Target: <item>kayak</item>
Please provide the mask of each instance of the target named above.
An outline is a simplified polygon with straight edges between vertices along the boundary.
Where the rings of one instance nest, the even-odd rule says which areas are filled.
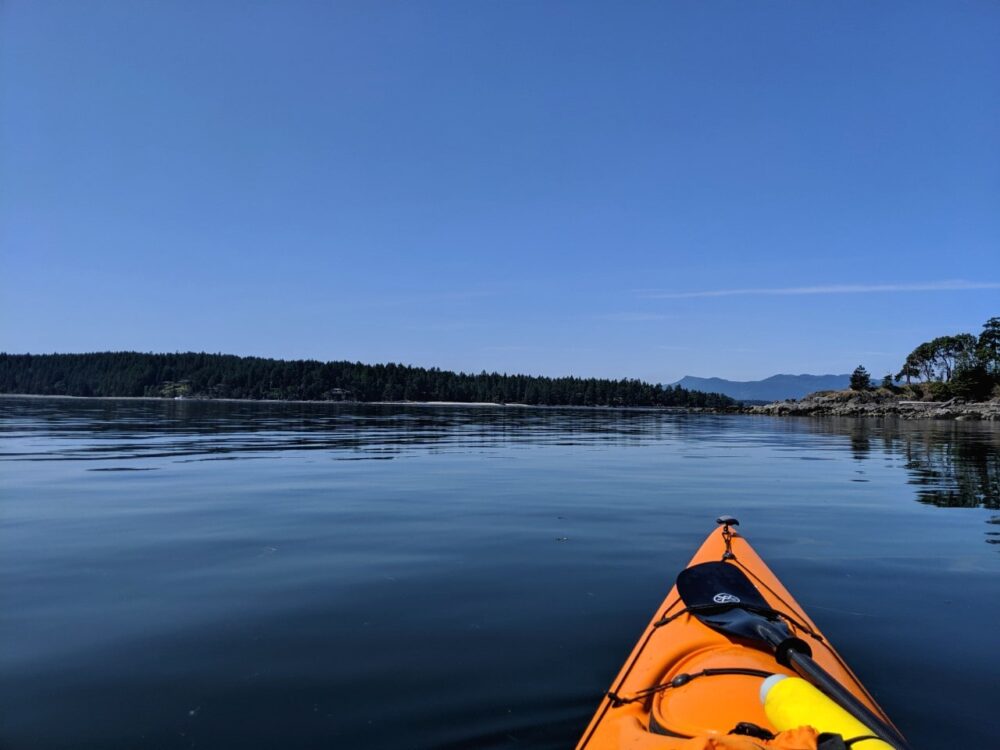
[[[849,748],[853,750],[908,749],[897,729],[816,625],[739,532],[737,519],[723,515],[660,606],[604,697],[576,750],[662,750],[698,748]]]

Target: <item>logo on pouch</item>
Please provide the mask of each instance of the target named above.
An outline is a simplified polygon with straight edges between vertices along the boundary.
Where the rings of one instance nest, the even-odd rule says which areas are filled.
[[[713,601],[718,604],[735,604],[740,603],[740,599],[736,596],[728,593],[718,593],[713,597]]]

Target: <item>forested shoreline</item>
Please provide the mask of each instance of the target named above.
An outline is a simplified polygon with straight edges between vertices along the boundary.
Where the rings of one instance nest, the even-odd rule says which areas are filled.
[[[915,347],[907,356],[898,374],[886,373],[879,385],[880,390],[910,399],[930,401],[943,401],[954,398],[978,402],[1000,397],[1000,317],[992,317],[983,324],[982,330],[977,336],[971,333],[938,336]],[[875,389],[869,373],[864,366],[859,365],[851,375],[850,386],[852,391],[863,392]],[[896,385],[905,382],[903,386]]]
[[[558,378],[490,373],[469,374],[389,363],[372,365],[346,361],[284,360],[191,352],[167,354],[128,352],[103,352],[74,354],[0,354],[0,393],[92,397],[138,397],[267,400],[339,401],[432,401],[518,403],[537,405],[679,407],[734,407],[735,401],[727,396],[643,382],[635,379]]]

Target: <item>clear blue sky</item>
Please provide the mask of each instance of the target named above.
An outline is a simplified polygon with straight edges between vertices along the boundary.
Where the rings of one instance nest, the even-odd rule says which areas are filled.
[[[781,372],[847,372],[860,362],[879,376],[929,336],[977,330],[1000,309],[1000,8],[996,2],[413,2],[60,2],[5,0],[0,4],[0,351],[199,350],[271,356],[404,362],[453,369],[636,377],[669,383],[685,374],[750,379]]]

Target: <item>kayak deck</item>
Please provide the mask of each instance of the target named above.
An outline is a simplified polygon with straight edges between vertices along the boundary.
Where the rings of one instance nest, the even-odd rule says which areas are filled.
[[[758,694],[764,678],[770,674],[795,675],[791,669],[778,664],[771,653],[735,642],[703,624],[685,610],[675,585],[652,619],[599,706],[576,750],[663,749],[682,746],[687,738],[712,734],[726,735],[738,724],[747,721],[774,732],[765,714]],[[772,609],[782,613],[793,635],[804,639],[812,649],[814,660],[877,715],[889,719],[810,618],[742,536],[727,527],[712,532],[688,565],[722,561],[739,567],[758,588]]]

